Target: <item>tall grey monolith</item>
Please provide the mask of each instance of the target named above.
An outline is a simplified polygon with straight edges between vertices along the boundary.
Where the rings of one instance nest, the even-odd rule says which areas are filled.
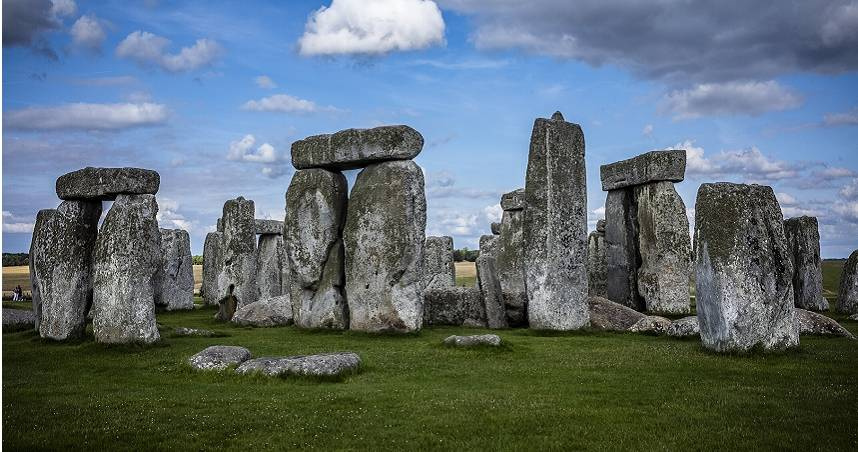
[[[425,242],[424,251],[425,255],[424,274],[424,288],[434,288],[451,287],[455,286],[455,271],[453,238],[448,236],[427,236]]]
[[[605,208],[606,221],[605,234],[605,249],[607,273],[606,291],[608,299],[615,302],[639,311],[645,311],[645,304],[638,291],[637,280],[637,269],[640,265],[639,260],[637,233],[637,207],[634,198],[634,190],[629,188],[608,191]]]
[[[793,278],[793,288],[796,307],[814,311],[827,311],[830,307],[822,292],[822,269],[820,255],[820,240],[818,222],[816,217],[802,216],[785,220],[784,227],[790,254],[793,264],[794,271]]]
[[[504,328],[508,326],[501,286],[496,271],[496,259],[500,246],[500,239],[498,235],[483,235],[480,240],[480,251],[475,263],[476,271],[477,287],[481,290],[486,320],[486,325],[490,328]]]
[[[588,276],[589,288],[588,293],[590,296],[607,297],[607,268],[606,257],[605,234],[605,220],[598,220],[596,230],[590,233],[588,237]]]
[[[223,234],[222,247],[222,265],[218,278],[218,293],[217,297],[220,307],[218,318],[224,321],[229,321],[236,309],[258,300],[258,291],[256,283],[256,240],[254,216],[255,212],[255,206],[253,201],[239,197],[225,202],[222,215]]]
[[[851,254],[844,265],[842,273],[838,296],[835,306],[837,312],[848,314],[858,314],[858,250],[854,250]]]
[[[160,229],[161,237],[161,246],[162,266],[157,275],[157,285],[155,293],[155,306],[162,306],[168,310],[184,310],[193,309],[193,296],[194,284],[193,265],[190,247],[190,238],[187,231],[180,229],[165,229]]]
[[[502,195],[501,204],[503,214],[500,229],[499,242],[495,262],[495,270],[501,289],[508,326],[527,326],[527,294],[525,280],[523,227],[525,202],[524,197],[524,189],[519,189]]]
[[[56,209],[43,209],[38,212],[36,218],[29,251],[29,273],[31,285],[32,309],[35,319],[35,331],[39,330],[41,314],[41,303],[40,286],[35,266],[40,248],[44,246],[40,244],[47,232],[45,226],[50,218],[56,213]]]
[[[218,276],[221,270],[222,264],[222,246],[223,234],[220,232],[210,232],[205,236],[203,255],[203,271],[202,292],[203,300],[206,305],[218,305]]]
[[[277,297],[282,295],[282,279],[283,237],[279,234],[260,234],[257,249],[257,282],[259,293],[259,300]]]

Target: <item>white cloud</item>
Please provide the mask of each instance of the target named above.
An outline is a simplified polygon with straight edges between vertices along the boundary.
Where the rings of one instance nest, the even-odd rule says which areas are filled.
[[[227,158],[231,160],[258,163],[271,163],[276,162],[280,159],[273,146],[268,143],[262,143],[254,152],[252,149],[256,141],[253,135],[247,134],[240,140],[231,142]]]
[[[320,107],[315,102],[298,98],[285,94],[277,94],[256,100],[251,100],[242,105],[242,110],[256,111],[279,112],[287,112],[310,113],[322,111],[338,111],[333,107]]]
[[[105,31],[100,22],[94,15],[86,15],[80,17],[73,25],[70,31],[73,43],[77,46],[97,51],[100,50],[102,44],[106,37]]]
[[[155,216],[159,223],[159,227],[170,229],[182,229],[191,233],[195,228],[196,222],[188,219],[178,211],[181,205],[176,201],[168,198],[160,198],[157,200],[159,209],[158,214]]]
[[[791,195],[787,193],[780,192],[776,192],[775,194],[778,201],[781,206],[792,206],[798,203],[797,199]]]
[[[3,222],[2,228],[3,232],[12,233],[32,233],[34,228],[34,221],[25,221],[24,219],[17,216],[8,211],[3,210],[2,213]]]
[[[150,126],[162,124],[167,120],[168,113],[165,105],[150,103],[123,103],[105,104],[83,103],[73,103],[52,107],[30,107],[18,110],[13,110],[4,114],[4,126],[12,128],[26,130],[52,130],[71,129],[94,130],[117,130],[145,126]]]
[[[597,219],[604,219],[605,217],[605,208],[606,207],[602,206],[593,210],[592,211],[593,214],[596,215]]]
[[[272,89],[277,87],[276,83],[269,77],[265,75],[262,75],[255,77],[254,81],[257,86],[266,89]]]
[[[642,131],[642,134],[647,137],[649,137],[652,135],[654,128],[652,124],[648,124],[646,125],[645,125]]]
[[[739,150],[724,150],[710,158],[706,158],[704,149],[694,145],[694,142],[689,140],[665,149],[685,149],[687,161],[686,168],[686,174],[693,176],[740,176],[747,182],[762,182],[788,179],[798,177],[799,173],[796,165],[782,160],[771,159],[755,147]]]
[[[130,59],[142,66],[157,66],[169,72],[183,72],[193,70],[211,65],[222,53],[222,49],[218,43],[210,39],[198,39],[192,47],[184,47],[176,54],[169,54],[164,52],[171,42],[167,39],[148,32],[134,31],[127,36],[116,48],[117,56]]]
[[[55,18],[58,18],[71,16],[77,13],[77,6],[74,0],[52,0],[51,13]]]
[[[839,191],[840,196],[847,200],[858,201],[858,176],[850,181],[847,185],[843,186]]]
[[[853,201],[849,202],[844,202],[836,204],[832,209],[838,214],[846,221],[854,223],[858,223],[858,201]]]
[[[858,107],[850,111],[838,113],[829,113],[824,116],[824,124],[830,126],[838,126],[842,125],[847,126],[853,126],[858,125]]]
[[[675,120],[691,119],[706,116],[745,115],[755,116],[772,111],[780,111],[798,107],[802,102],[801,96],[773,80],[764,82],[755,81],[699,84],[692,88],[672,91],[666,95],[660,107],[662,111],[672,114]]]
[[[485,218],[489,220],[489,222],[500,222],[503,214],[503,209],[499,203],[493,205],[487,206],[483,208],[483,212],[485,216]]]
[[[381,54],[393,51],[405,51],[425,48],[444,43],[445,24],[440,10],[434,2],[429,0],[333,0],[330,7],[323,7],[312,13],[305,25],[305,32],[298,42],[301,55],[372,54]]]

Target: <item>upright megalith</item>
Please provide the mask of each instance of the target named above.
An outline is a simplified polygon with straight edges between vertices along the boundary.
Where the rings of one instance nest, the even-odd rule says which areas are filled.
[[[290,273],[290,294],[295,324],[301,328],[347,329],[349,324],[348,309],[344,291],[344,255],[342,233],[346,213],[347,195],[347,183],[343,173],[320,169],[308,169],[295,172],[286,195],[286,212],[283,234]]]
[[[161,306],[169,310],[182,310],[193,309],[193,296],[194,284],[193,265],[190,247],[190,238],[187,231],[180,229],[160,229],[161,237],[161,247],[162,265],[156,279],[155,302],[156,306]]]
[[[822,270],[820,254],[820,238],[817,217],[802,216],[785,220],[784,227],[790,255],[793,265],[793,284],[795,307],[815,311],[825,311],[829,310],[829,304],[822,294]]]
[[[524,188],[502,195],[501,204],[503,212],[497,251],[494,266],[497,278],[500,285],[508,326],[527,326],[527,294],[525,280],[523,224],[524,220]]]
[[[588,237],[588,281],[589,285],[588,294],[592,297],[594,296],[603,298],[607,296],[607,270],[606,257],[605,234],[605,220],[598,220],[596,230],[590,233]]]
[[[374,163],[392,160],[409,160],[420,154],[424,141],[422,135],[413,128],[403,125],[383,126],[370,129],[348,129],[332,134],[316,135],[294,142],[291,148],[292,164],[297,169],[322,168],[336,171],[362,168]]]
[[[560,113],[556,112],[551,119],[537,118],[533,126],[526,177],[525,198],[526,205],[524,227],[526,280],[528,299],[528,315],[530,327],[536,329],[570,330],[587,326],[589,322],[587,295],[588,286],[586,260],[587,246],[587,209],[584,135],[579,125],[566,122]]]
[[[161,268],[161,235],[156,217],[158,208],[154,194],[128,195],[118,195],[106,216],[99,231],[93,254],[93,330],[96,341],[104,343],[151,343],[160,339],[155,317],[156,274]]]
[[[637,282],[637,269],[640,265],[640,256],[638,252],[637,207],[634,198],[634,190],[630,189],[610,190],[607,195],[605,209],[606,220],[605,235],[606,275],[606,291],[608,299],[615,302],[639,311],[645,311],[645,304],[638,291]]]
[[[206,235],[204,243],[203,258],[203,279],[201,288],[203,300],[206,305],[218,305],[218,276],[221,270],[223,263],[222,248],[223,234],[220,232],[211,232]]]
[[[797,346],[799,342],[798,330],[794,322],[794,309],[792,280],[793,270],[784,232],[782,212],[771,187],[726,183],[702,184],[697,193],[695,220],[696,304],[702,342],[705,348],[720,352],[746,351],[752,348],[779,349]]]
[[[482,295],[486,320],[486,325],[490,328],[506,328],[508,325],[501,285],[497,276],[496,266],[496,259],[500,246],[498,235],[483,235],[480,240],[480,251],[475,263],[476,267],[476,273],[477,285]]]
[[[32,256],[32,271],[34,303],[40,337],[56,340],[74,339],[84,334],[86,316],[92,301],[92,251],[96,241],[98,221],[102,211],[101,201],[72,201],[62,201],[56,211],[41,211],[34,232]]]
[[[137,168],[101,168],[87,167],[64,175],[56,180],[56,191],[59,198],[65,200],[91,200],[95,201],[114,200],[120,194],[156,194],[160,184],[160,176],[156,171]]]
[[[845,314],[858,314],[858,250],[854,250],[847,260],[843,268],[838,296],[835,306],[836,311]]]
[[[643,299],[648,312],[660,314],[685,314],[690,313],[691,242],[689,232],[689,224],[684,203],[671,182],[661,181],[635,187],[635,198],[637,202],[637,230],[639,235],[638,250],[641,257],[640,266],[637,270],[637,279],[638,291]]]
[[[350,330],[374,332],[410,332],[419,330],[422,326],[424,245],[426,218],[426,205],[423,172],[414,161],[391,161],[370,165],[359,173],[349,199],[344,236],[346,256],[346,290],[350,315]]]
[[[222,221],[223,228],[222,253],[223,258],[222,265],[218,278],[218,293],[217,297],[220,307],[218,318],[224,321],[230,320],[236,309],[256,301],[258,297],[258,291],[256,283],[256,240],[254,216],[255,212],[255,206],[253,201],[239,197],[235,199],[226,201],[223,208]]]
[[[259,294],[258,299],[261,300],[281,296],[282,295],[282,272],[283,260],[285,259],[283,247],[283,237],[279,234],[261,234],[259,238],[257,249],[257,283]],[[282,226],[280,230],[282,233]]]
[[[56,209],[43,209],[38,212],[36,218],[29,251],[29,274],[31,285],[32,309],[35,319],[35,330],[38,331],[41,317],[41,302],[40,285],[37,273],[35,267],[35,263],[38,259],[39,250],[45,247],[40,243],[46,236],[48,231],[44,227],[48,223],[50,218],[56,213]]]
[[[455,271],[453,238],[448,236],[427,236],[425,242],[424,251],[425,255],[424,274],[424,288],[434,288],[451,287],[455,286]]]

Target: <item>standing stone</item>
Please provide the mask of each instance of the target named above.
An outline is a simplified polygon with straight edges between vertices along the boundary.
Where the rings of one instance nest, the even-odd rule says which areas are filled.
[[[222,254],[223,258],[221,270],[218,276],[218,293],[217,298],[220,305],[218,319],[229,322],[236,309],[256,301],[258,296],[258,291],[256,283],[256,245],[255,224],[254,220],[255,208],[253,201],[239,197],[233,200],[229,200],[224,204],[222,218],[223,229]]]
[[[154,195],[119,195],[106,215],[98,235],[93,256],[93,331],[97,342],[108,343],[152,343],[160,339],[156,323],[154,298],[156,273],[161,269],[161,237],[156,216],[159,209]]]
[[[93,201],[114,200],[120,194],[156,194],[160,184],[160,176],[156,171],[137,168],[100,168],[88,167],[64,175],[56,180],[56,191],[59,198],[65,200],[89,200]]]
[[[501,228],[495,262],[495,271],[500,284],[508,326],[527,326],[527,294],[525,280],[523,224],[524,220],[524,188],[503,195],[501,205],[504,209],[501,224]]]
[[[587,227],[585,152],[584,137],[579,125],[565,122],[561,114],[557,111],[550,119],[537,118],[533,127],[526,178],[525,197],[526,204],[524,225],[526,278],[528,301],[528,315],[530,327],[536,329],[571,330],[587,326],[589,322],[587,295],[588,286],[586,262],[587,244]]]
[[[607,268],[606,257],[605,234],[605,220],[598,220],[596,230],[588,235],[588,279],[589,287],[588,292],[590,296],[603,297],[607,297]]]
[[[398,332],[418,331],[422,325],[424,243],[426,219],[426,205],[423,172],[414,161],[390,161],[369,166],[360,172],[351,193],[344,232],[346,255],[346,292],[349,298],[351,330],[375,332],[387,331]]]
[[[193,301],[194,279],[192,258],[190,248],[190,239],[187,231],[180,229],[160,229],[161,237],[161,246],[162,266],[157,278],[158,285],[155,292],[155,305],[164,307],[168,310],[185,310],[194,308]]]
[[[455,276],[454,249],[452,237],[446,236],[441,237],[429,236],[425,241],[424,288],[434,288],[451,287],[455,286]]]
[[[206,235],[204,244],[203,259],[203,271],[202,294],[205,305],[218,305],[218,276],[221,270],[222,264],[222,246],[223,234],[220,232],[211,232]]]
[[[29,272],[31,285],[32,303],[32,309],[35,319],[35,330],[38,331],[39,327],[42,309],[40,289],[40,285],[35,267],[35,263],[38,259],[37,255],[40,249],[44,247],[40,242],[47,232],[45,226],[56,212],[56,209],[43,209],[38,212],[36,217],[29,253]]]
[[[347,301],[343,292],[344,282],[344,256],[342,232],[347,202],[347,182],[342,173],[319,169],[310,169],[296,171],[286,194],[286,213],[283,236],[286,247],[290,272],[290,294],[295,324],[301,328],[347,329],[349,324]]]
[[[704,347],[718,352],[745,351],[758,346],[764,349],[779,349],[797,346],[800,340],[794,320],[792,277],[792,266],[784,233],[782,213],[771,187],[726,183],[702,184],[697,193],[695,221],[696,253],[696,285],[697,309],[701,339]]]
[[[485,307],[486,323],[489,328],[504,328],[508,327],[501,286],[496,273],[496,256],[499,250],[500,242],[498,235],[483,235],[480,240],[480,252],[475,262],[476,267],[477,285],[480,289]]]
[[[34,278],[34,302],[39,332],[41,337],[56,340],[66,340],[80,337],[84,334],[86,316],[92,301],[92,250],[96,241],[98,222],[102,209],[100,201],[63,201],[55,211],[40,211],[38,229],[34,229],[34,248],[31,257]],[[37,293],[39,302],[35,301]]]
[[[323,168],[335,171],[354,169],[365,167],[371,164],[389,160],[408,160],[417,156],[422,149],[424,141],[422,135],[412,128],[404,125],[384,126],[369,129],[348,129],[332,134],[316,135],[294,142],[291,148],[292,165],[297,169]]]
[[[638,291],[643,299],[648,312],[658,314],[690,314],[690,305],[691,243],[689,231],[689,225],[684,203],[671,182],[662,181],[635,187],[635,198],[637,202],[638,247],[641,258],[641,264],[637,271],[637,279]]]
[[[822,294],[822,269],[820,255],[820,240],[817,217],[803,216],[789,219],[784,222],[785,232],[794,269],[793,280],[793,287],[796,307],[808,310],[819,311],[825,311],[829,310],[829,304]]]
[[[282,259],[283,239],[280,234],[261,234],[259,238],[257,250],[257,282],[259,293],[258,299],[261,300],[276,297],[282,296]]]
[[[608,191],[606,202],[605,248],[607,272],[607,299],[640,311],[645,311],[644,301],[638,292],[637,277],[637,270],[640,266],[638,249],[637,216],[637,210],[633,188]]]
[[[847,260],[843,268],[838,296],[835,308],[837,312],[847,314],[858,314],[858,250],[854,250]]]

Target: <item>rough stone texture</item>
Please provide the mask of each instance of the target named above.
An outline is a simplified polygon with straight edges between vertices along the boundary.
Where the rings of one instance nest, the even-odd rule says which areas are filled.
[[[208,347],[189,358],[188,363],[194,368],[198,370],[210,370],[219,371],[224,370],[231,366],[240,364],[251,358],[251,353],[248,349],[238,346],[217,345]]]
[[[240,197],[225,202],[222,214],[223,234],[221,247],[222,255],[222,264],[218,278],[218,288],[217,297],[220,308],[218,319],[225,321],[229,321],[236,309],[256,301],[258,297],[258,290],[256,282],[257,267],[256,260],[255,208],[254,201]]]
[[[697,316],[689,316],[673,321],[666,331],[667,335],[673,337],[691,337],[699,335],[699,324]]]
[[[689,225],[684,203],[671,182],[657,182],[635,187],[635,198],[637,202],[638,248],[641,257],[640,266],[637,270],[637,279],[638,293],[643,297],[647,312],[661,314],[690,314],[690,276],[692,269],[692,255]]]
[[[523,223],[525,213],[521,210],[506,210],[503,214],[494,267],[501,289],[508,325],[515,327],[527,325],[527,295],[525,279]]]
[[[490,229],[493,235],[500,235],[501,233],[501,223],[499,222],[492,222],[490,226]]]
[[[618,303],[613,302],[602,297],[594,296],[590,296],[588,299],[591,327],[596,330],[617,331],[625,331],[646,317],[646,315]]]
[[[56,182],[56,191],[59,198],[65,200],[115,200],[118,194],[157,194],[160,183],[160,176],[156,171],[137,168],[103,168],[87,167],[76,171],[68,173],[58,178]]]
[[[266,219],[257,219],[254,221],[255,225],[255,233],[262,235],[281,235],[283,230],[284,223],[283,221]]]
[[[264,327],[285,326],[293,323],[292,307],[289,296],[279,296],[260,300],[244,306],[236,311],[230,322],[243,326]]]
[[[237,374],[249,374],[258,373],[268,376],[290,376],[335,377],[358,371],[361,365],[361,358],[354,352],[341,352],[339,353],[284,357],[265,357],[248,360],[236,369]]]
[[[290,294],[295,324],[302,328],[347,329],[349,324],[348,308],[343,290],[344,284],[344,253],[341,233],[345,219],[347,199],[347,182],[342,173],[319,169],[296,171],[286,195],[286,220],[284,226],[284,239],[290,272]]]
[[[158,208],[154,195],[119,195],[107,214],[100,229],[93,254],[93,331],[97,342],[108,343],[149,343],[157,341],[160,337],[156,323],[154,298],[156,290],[156,274],[161,268],[161,235],[156,217]]]
[[[848,319],[854,321],[858,321],[858,314],[853,314],[848,317]]]
[[[588,272],[588,293],[590,296],[607,297],[607,268],[606,257],[605,234],[597,230],[589,234],[588,239],[588,262],[587,266]]]
[[[322,168],[333,170],[345,170],[361,168],[374,163],[391,160],[408,160],[417,156],[422,149],[424,141],[422,135],[412,128],[404,125],[384,126],[369,129],[348,129],[333,134],[317,135],[294,142],[291,148],[292,164],[297,169]]]
[[[179,229],[160,229],[161,237],[161,248],[162,266],[156,278],[155,305],[162,306],[169,310],[186,310],[194,308],[193,299],[194,282],[193,265],[190,247],[190,238],[187,231]]]
[[[720,352],[745,351],[758,346],[765,350],[793,347],[799,344],[798,333],[793,321],[794,314],[792,280],[793,270],[783,229],[782,212],[771,187],[726,183],[702,184],[697,193],[695,223],[696,257],[696,304],[703,347]]]
[[[35,318],[35,330],[39,330],[40,319],[42,310],[41,302],[40,285],[35,267],[35,262],[39,259],[37,256],[38,250],[44,246],[39,243],[47,233],[45,226],[51,217],[56,213],[56,209],[43,209],[38,212],[36,217],[29,253],[29,273],[31,285],[32,308]]]
[[[829,311],[829,304],[822,294],[822,269],[820,255],[820,240],[817,217],[802,216],[785,220],[784,229],[793,265],[793,286],[795,307],[815,311]]]
[[[502,209],[505,211],[512,211],[523,210],[526,204],[525,199],[525,188],[520,188],[502,195],[500,204]]]
[[[214,331],[203,329],[180,327],[174,329],[174,335],[178,336],[201,337],[212,337],[216,335]]]
[[[597,221],[596,230],[597,232],[604,233],[606,229],[606,220],[604,219],[600,219]]]
[[[223,232],[223,222],[222,218],[218,218],[217,221],[216,228],[216,232]]]
[[[475,287],[445,287],[443,288],[429,288],[424,291],[424,308],[423,319],[424,325],[446,325],[459,326],[464,325],[486,327],[485,309],[481,291]]]
[[[634,190],[630,189],[608,191],[606,202],[605,246],[607,273],[607,298],[611,300],[639,311],[645,310],[645,304],[637,289],[637,271],[639,265],[637,222],[637,210],[634,198]]]
[[[661,335],[666,334],[672,322],[668,319],[658,316],[647,316],[640,320],[630,327],[629,327],[627,331],[635,333],[645,333],[657,335]]]
[[[686,166],[686,150],[668,150],[666,151],[653,151],[625,160],[601,166],[600,170],[602,190],[609,191],[653,182],[664,181],[678,182],[683,180]]]
[[[27,330],[34,330],[36,322],[36,317],[34,312],[30,310],[14,309],[7,309],[5,307],[2,311],[2,328],[4,332]]]
[[[86,316],[92,301],[92,251],[96,241],[98,221],[102,211],[100,201],[63,201],[54,213],[44,213],[38,230],[34,230],[33,275],[39,300],[35,311],[39,317],[39,332],[41,337],[56,340],[63,340],[80,337],[84,334]]]
[[[496,256],[499,251],[499,236],[483,236],[480,241],[480,252],[476,260],[476,274],[477,286],[480,290],[485,308],[486,324],[489,328],[504,328],[508,327],[501,286],[496,273]]]
[[[211,232],[206,235],[204,243],[203,260],[203,279],[201,289],[203,300],[206,305],[218,305],[218,278],[223,264],[222,247],[223,236],[222,232]]]
[[[434,288],[451,287],[455,286],[455,278],[454,247],[452,237],[446,236],[439,237],[433,236],[426,237],[424,248],[424,285],[425,289]]]
[[[799,334],[846,337],[851,339],[855,339],[853,335],[836,321],[827,316],[799,308],[795,308],[795,320],[798,326]]]
[[[501,345],[502,341],[499,336],[492,334],[486,334],[484,335],[458,336],[455,335],[447,337],[443,342],[444,346],[459,347],[489,346],[496,347]]]
[[[284,259],[283,244],[283,239],[281,235],[265,234],[259,236],[257,251],[257,274],[258,298],[260,300],[283,295],[282,290],[283,285],[282,280],[282,268]]]
[[[558,111],[549,119],[538,118],[533,126],[526,177],[525,197],[526,201],[524,230],[528,320],[532,329],[572,330],[589,325],[589,312],[587,302],[587,209],[584,135],[579,125],[566,122]]]
[[[842,271],[838,297],[835,306],[836,311],[840,313],[853,314],[858,314],[858,249],[851,253],[844,266]]]
[[[376,332],[382,331],[403,332],[417,331],[422,327],[423,301],[423,275],[426,210],[423,173],[419,166],[412,161],[392,161],[369,166],[359,173],[350,196],[344,235],[346,254],[346,292],[349,298],[350,326],[352,330]]]

